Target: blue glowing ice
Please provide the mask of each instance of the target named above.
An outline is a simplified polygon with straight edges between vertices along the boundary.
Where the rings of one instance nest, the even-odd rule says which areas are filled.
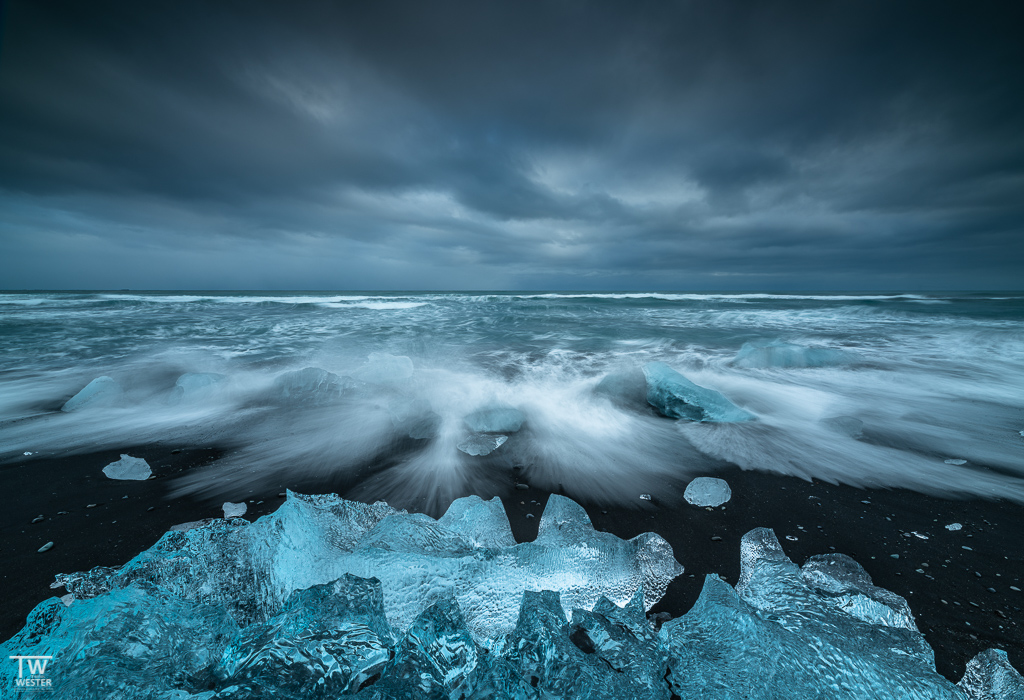
[[[88,408],[115,406],[121,399],[124,393],[121,387],[113,378],[106,376],[102,376],[93,380],[65,403],[61,410],[65,412],[69,412]]]
[[[643,370],[647,384],[647,400],[658,412],[667,417],[694,421],[717,422],[737,422],[753,420],[755,416],[736,406],[721,394],[713,390],[696,385],[664,363],[653,362],[644,365]]]

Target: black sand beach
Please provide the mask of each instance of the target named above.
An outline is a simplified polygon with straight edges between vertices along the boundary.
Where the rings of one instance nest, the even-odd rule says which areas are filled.
[[[596,528],[627,538],[652,530],[668,540],[687,572],[674,581],[653,612],[683,615],[697,599],[705,573],[716,573],[734,585],[739,575],[739,540],[746,531],[761,526],[773,528],[790,557],[799,564],[811,555],[833,551],[851,555],[869,572],[875,584],[907,597],[919,627],[935,651],[938,671],[954,682],[960,679],[969,658],[989,647],[1005,649],[1016,668],[1024,668],[1024,591],[1024,555],[1019,544],[1024,533],[1024,507],[1003,501],[947,500],[901,490],[864,490],[732,468],[713,475],[728,480],[734,496],[725,507],[709,510],[680,502],[638,500],[633,508],[585,505]],[[215,460],[221,451],[153,445],[74,456],[45,455],[11,459],[0,467],[8,502],[0,517],[0,577],[5,603],[0,614],[0,638],[7,639],[23,626],[28,611],[55,592],[48,587],[56,574],[122,564],[153,544],[172,525],[221,515],[220,502],[166,496],[174,477]],[[507,489],[502,496],[517,541],[533,540],[548,493],[533,489],[517,490],[510,472]],[[276,510],[285,487],[304,492],[331,492],[341,486],[283,483],[258,493],[240,494],[248,503],[248,520]],[[123,452],[148,460],[156,478],[141,482],[109,480],[100,470]],[[949,532],[944,525],[960,522],[964,529]],[[52,540],[53,549],[39,554],[38,548]]]

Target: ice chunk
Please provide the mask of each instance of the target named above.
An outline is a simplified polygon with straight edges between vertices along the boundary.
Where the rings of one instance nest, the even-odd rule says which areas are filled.
[[[809,347],[774,340],[772,341],[757,341],[745,343],[732,361],[735,366],[747,368],[797,368],[820,367],[842,364],[848,360],[848,355],[844,351],[829,348]]]
[[[717,507],[731,500],[731,490],[727,482],[721,479],[708,477],[697,477],[690,482],[684,491],[684,497],[687,502],[694,505],[705,507]]]
[[[485,456],[496,450],[508,440],[508,436],[503,435],[485,434],[473,434],[458,443],[457,448],[461,451],[472,456]]]
[[[355,387],[357,383],[348,377],[342,377],[322,369],[313,367],[308,367],[303,369],[285,372],[275,378],[273,386],[275,394],[279,397],[288,400],[314,404],[322,404],[337,400],[347,391]]]
[[[669,680],[675,693],[683,698],[726,697],[734,698],[823,697],[838,699],[961,698],[958,689],[935,672],[932,651],[914,625],[902,598],[873,587],[866,574],[848,559],[815,558],[803,572],[788,559],[771,530],[757,529],[743,536],[740,581],[735,590],[715,576],[707,576],[699,601],[689,613],[663,625],[660,635],[669,652]]]
[[[947,459],[943,462],[948,465],[961,466],[967,463],[967,460],[963,459]]]
[[[247,504],[244,502],[239,503],[225,502],[222,507],[223,508],[224,518],[227,519],[242,517],[247,511]]]
[[[103,472],[108,478],[118,480],[147,480],[152,474],[151,469],[145,459],[132,457],[126,454],[122,454],[120,460],[109,464],[103,468]]]
[[[1010,664],[1005,651],[994,649],[988,649],[975,656],[967,665],[965,673],[958,686],[972,700],[1024,700],[1024,679]]]
[[[647,382],[644,372],[638,368],[611,373],[602,378],[593,390],[596,394],[606,396],[613,402],[625,408],[637,409],[647,406]]]
[[[954,522],[945,526],[946,529],[950,531],[958,531],[962,529],[962,524]]]
[[[200,401],[209,397],[213,394],[217,385],[227,379],[225,375],[214,373],[186,373],[179,376],[167,401],[172,404]]]
[[[107,376],[102,376],[93,380],[64,404],[61,410],[67,412],[88,408],[105,407],[117,404],[123,396],[123,391],[120,385],[113,379]]]
[[[415,439],[429,439],[436,436],[441,424],[441,417],[431,409],[430,403],[423,399],[415,399],[411,401],[393,401],[389,407],[390,418],[396,429]]]
[[[412,361],[409,357],[391,355],[387,353],[371,353],[368,357],[366,364],[352,372],[353,377],[362,381],[377,384],[394,384],[411,378],[414,372],[414,366]]]
[[[336,581],[296,591],[289,596],[281,613],[267,622],[250,626],[238,633],[225,648],[215,674],[223,686],[240,685],[255,688],[274,688],[277,694],[292,693],[296,695],[313,692],[330,696],[353,693],[370,679],[381,672],[390,659],[395,637],[385,618],[380,580],[346,575]]]
[[[652,362],[643,366],[647,384],[647,401],[660,413],[666,417],[696,421],[717,422],[736,422],[753,420],[755,416],[736,406],[718,392],[696,385],[664,363]]]
[[[654,631],[644,614],[679,569],[666,542],[651,533],[626,542],[594,530],[583,508],[567,499],[551,495],[535,543],[515,544],[499,500],[459,499],[441,520],[333,497],[290,495],[278,512],[253,522],[216,520],[187,532],[170,533],[125,567],[59,577],[75,600],[70,607],[53,597],[33,609],[24,629],[0,647],[0,656],[51,655],[55,696],[83,699],[152,697],[164,700],[303,700],[354,695],[365,700],[405,698],[592,698],[733,698],[1024,700],[1024,683],[1003,652],[988,650],[974,659],[957,687],[935,673],[932,652],[916,628],[903,599],[875,586],[858,564],[840,554],[811,558],[801,569],[788,559],[771,530],[754,529],[741,540],[741,579],[736,589],[710,575],[694,608]],[[0,685],[9,686],[17,676],[16,664],[0,665]]]
[[[472,431],[479,433],[513,433],[519,431],[525,418],[521,411],[511,406],[493,405],[475,411],[464,418],[465,425]]]

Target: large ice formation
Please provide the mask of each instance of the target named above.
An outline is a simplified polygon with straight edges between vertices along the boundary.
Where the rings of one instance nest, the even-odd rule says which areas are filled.
[[[343,377],[319,368],[308,367],[303,369],[284,372],[276,377],[273,384],[273,394],[277,398],[309,404],[318,404],[327,403],[338,399],[355,385],[355,381],[348,377]]]
[[[849,360],[848,355],[844,351],[831,348],[809,347],[774,340],[772,341],[759,341],[745,343],[732,361],[735,366],[747,368],[800,368],[821,367],[841,364]]]
[[[46,671],[57,697],[171,700],[311,699],[350,696],[370,700],[409,698],[613,698],[670,699],[883,698],[1020,699],[1023,684],[1002,653],[989,650],[976,658],[958,687],[935,673],[932,656],[903,599],[873,585],[858,564],[840,554],[813,558],[801,569],[788,559],[770,530],[754,530],[742,539],[742,578],[736,589],[710,575],[693,610],[656,631],[644,615],[681,569],[664,539],[649,533],[627,541],[594,530],[582,507],[567,499],[551,495],[534,542],[516,544],[499,500],[457,499],[440,520],[396,510],[383,503],[368,505],[334,497],[290,495],[278,512],[255,521],[212,521],[184,532],[171,532],[124,567],[57,577],[75,597],[70,606],[55,597],[34,608],[24,629],[0,648],[2,655],[52,655]],[[6,663],[0,682],[16,691],[17,666]]]
[[[152,472],[150,467],[145,459],[132,457],[126,454],[122,454],[119,460],[109,464],[103,468],[103,472],[108,478],[118,480],[146,480],[151,476]]]
[[[685,500],[691,504],[704,507],[717,507],[731,500],[732,491],[727,482],[721,479],[710,477],[697,477],[688,484],[684,493]]]
[[[748,412],[734,405],[719,392],[696,385],[663,362],[650,362],[643,367],[647,385],[647,400],[658,412],[667,417],[694,421],[715,422],[737,422],[753,420],[754,416]]]
[[[123,391],[121,387],[115,380],[108,376],[102,376],[93,380],[65,403],[61,410],[65,412],[69,412],[86,408],[113,406],[123,397]]]

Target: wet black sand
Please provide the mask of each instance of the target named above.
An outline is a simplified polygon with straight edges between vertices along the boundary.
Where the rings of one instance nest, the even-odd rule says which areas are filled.
[[[718,573],[734,585],[739,575],[739,538],[755,526],[773,527],[789,556],[799,565],[810,555],[835,551],[855,557],[877,584],[907,598],[920,628],[935,651],[938,671],[951,680],[958,681],[969,658],[989,647],[1003,648],[1018,669],[1024,669],[1024,593],[1010,587],[1024,589],[1024,507],[1007,502],[946,500],[900,490],[864,490],[730,468],[716,475],[729,481],[734,497],[725,507],[708,511],[682,502],[636,499],[635,507],[586,506],[596,528],[627,538],[650,530],[667,538],[687,572],[675,580],[654,610],[683,615],[695,601],[706,573]],[[72,456],[43,455],[8,460],[0,466],[5,505],[0,512],[0,587],[4,604],[0,610],[0,639],[7,639],[20,628],[32,607],[56,592],[48,588],[57,573],[122,564],[157,541],[174,524],[221,515],[220,503],[191,497],[167,498],[172,478],[217,459],[218,449],[175,449],[161,444]],[[511,472],[502,496],[517,540],[532,541],[548,494],[534,489],[516,490]],[[247,501],[249,520],[277,509],[285,487],[304,492],[338,491],[325,484],[282,483],[232,498]],[[109,480],[100,471],[123,452],[148,459],[156,478],[141,482]],[[963,529],[952,533],[943,526],[953,522],[963,523]],[[40,554],[36,549],[53,540],[53,549]]]

